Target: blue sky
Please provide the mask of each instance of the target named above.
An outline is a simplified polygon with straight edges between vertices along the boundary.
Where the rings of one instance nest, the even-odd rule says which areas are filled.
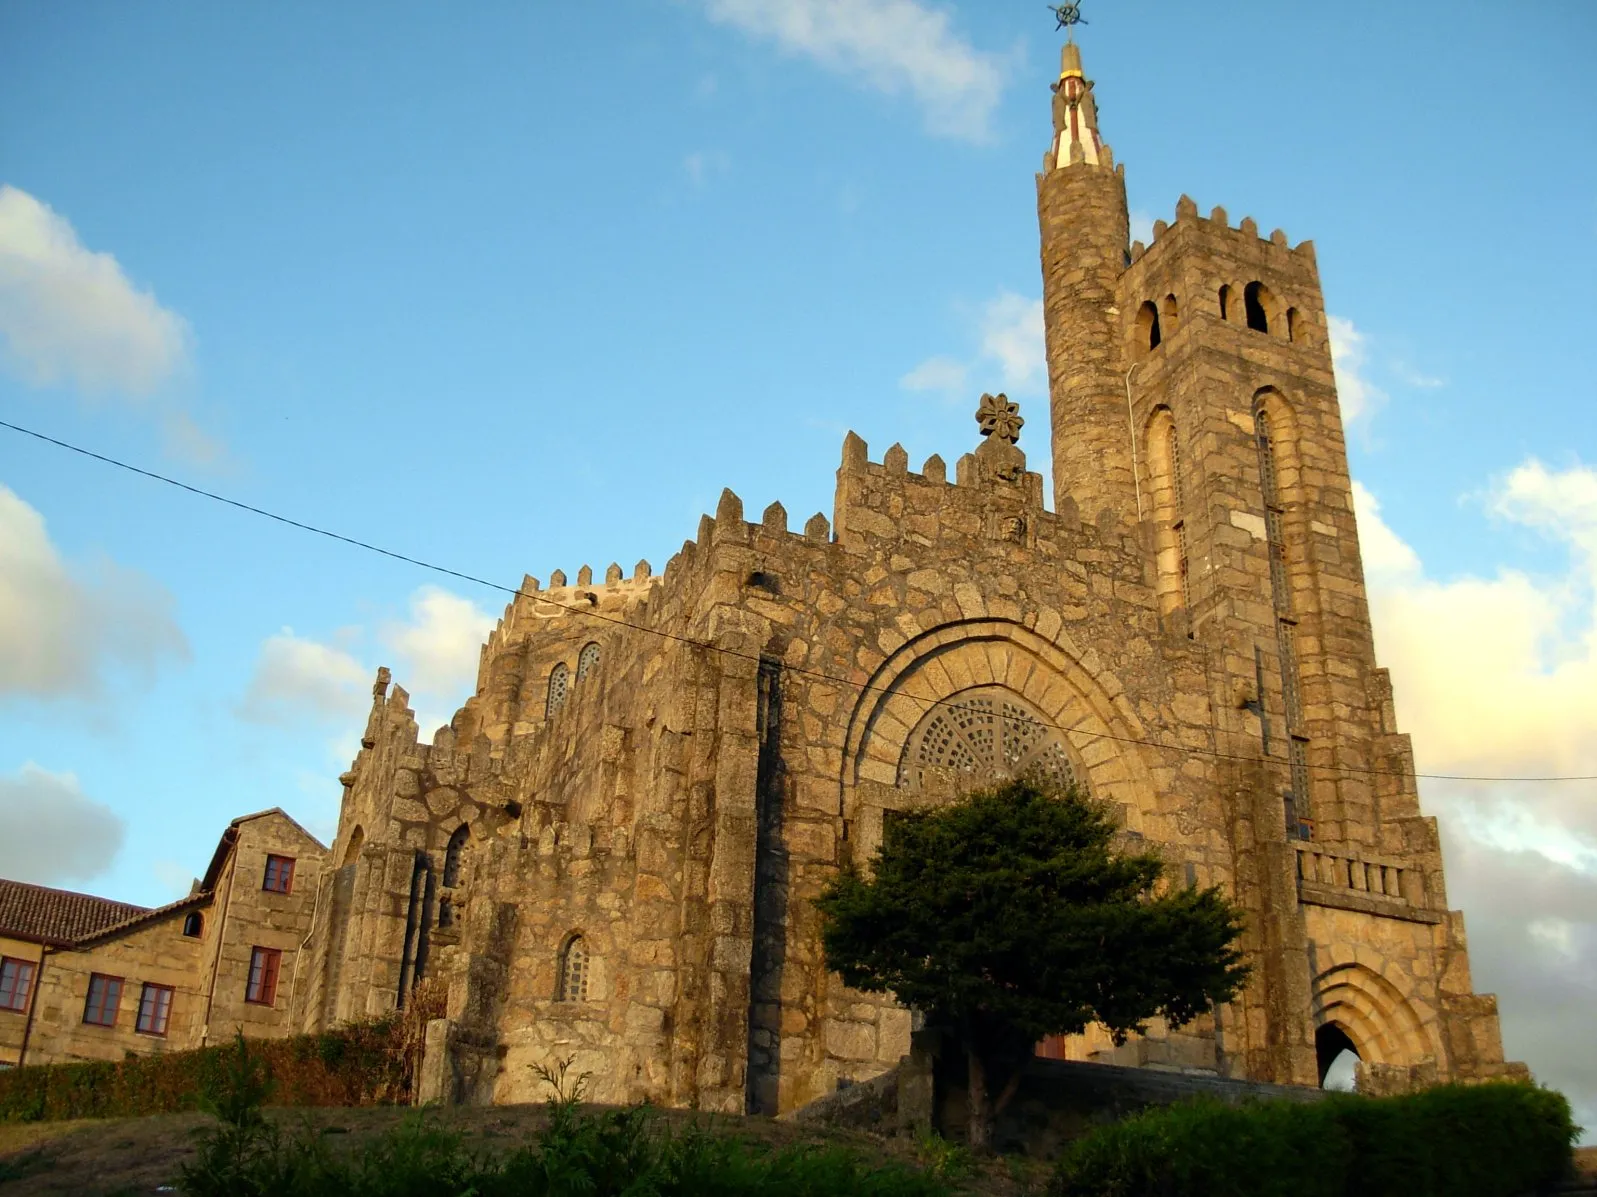
[[[1004,387],[1032,420],[1021,447],[1046,458],[1033,175],[1046,147],[1058,40],[1041,3],[932,4],[923,0],[619,0],[609,4],[67,5],[5,0],[0,18],[0,417],[447,566],[504,582],[669,557],[727,485],[754,511],[779,498],[795,522],[829,506],[843,432],[949,459],[972,445],[974,397]],[[1441,773],[1597,773],[1597,437],[1588,309],[1597,265],[1597,85],[1589,69],[1597,12],[1591,5],[1089,3],[1080,41],[1138,222],[1170,218],[1180,194],[1315,242],[1333,326],[1379,644],[1422,766]],[[0,767],[0,871],[154,904],[184,890],[232,815],[277,804],[327,834],[376,665],[391,664],[425,716],[442,722],[469,690],[482,628],[503,598],[255,519],[0,431]],[[1555,1062],[1550,1026],[1597,997],[1597,792],[1590,786],[1426,786],[1426,804],[1447,819],[1452,898],[1470,913],[1478,987],[1502,992],[1510,1051]],[[1557,1066],[1597,1116],[1597,1054]]]

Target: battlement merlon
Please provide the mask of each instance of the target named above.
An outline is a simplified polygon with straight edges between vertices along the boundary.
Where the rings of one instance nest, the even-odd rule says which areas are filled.
[[[1304,240],[1293,246],[1284,230],[1276,228],[1266,237],[1260,237],[1258,225],[1251,216],[1245,217],[1235,226],[1230,225],[1226,208],[1216,205],[1207,218],[1200,216],[1196,202],[1185,194],[1177,201],[1174,224],[1159,219],[1153,222],[1150,243],[1146,245],[1139,240],[1130,243],[1130,259],[1133,266],[1157,250],[1163,251],[1172,238],[1172,231],[1187,228],[1214,238],[1208,245],[1208,253],[1229,252],[1246,260],[1277,263],[1281,269],[1299,270],[1306,269],[1318,279],[1316,254],[1313,240]]]

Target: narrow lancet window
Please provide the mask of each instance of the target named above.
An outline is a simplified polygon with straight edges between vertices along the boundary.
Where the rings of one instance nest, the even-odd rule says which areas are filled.
[[[549,678],[546,705],[546,717],[552,717],[563,705],[567,697],[569,686],[569,669],[563,661],[555,665],[551,671]]]
[[[1139,309],[1136,322],[1137,338],[1140,348],[1146,351],[1154,350],[1162,343],[1160,318],[1157,306],[1151,300],[1143,303]]]
[[[1246,321],[1248,328],[1260,332],[1269,333],[1268,303],[1269,293],[1262,283],[1256,281],[1248,284],[1245,289],[1244,294]]]
[[[576,680],[580,683],[586,678],[597,668],[600,658],[600,649],[597,643],[591,642],[583,647],[579,655],[576,676]]]
[[[1157,584],[1160,612],[1165,616],[1187,605],[1186,582],[1187,564],[1180,473],[1180,452],[1176,425],[1170,408],[1162,406],[1156,409],[1147,429],[1146,439],[1154,524]]]
[[[442,875],[442,883],[444,887],[456,887],[459,883],[463,853],[469,837],[469,826],[463,823],[451,836],[447,844]]]
[[[1167,431],[1170,468],[1170,484],[1172,495],[1172,527],[1177,555],[1177,591],[1180,607],[1188,606],[1188,557],[1185,531],[1180,449],[1176,428],[1172,419]]]
[[[1297,623],[1294,614],[1278,456],[1278,434],[1262,394],[1255,402],[1254,415],[1261,490],[1263,501],[1272,598],[1284,711],[1287,723],[1290,776],[1290,788],[1286,798],[1287,833],[1294,838],[1308,838],[1311,824],[1310,792],[1307,739],[1303,732],[1301,677],[1296,641]]]
[[[589,971],[589,957],[584,939],[579,933],[568,938],[561,954],[557,1000],[563,1002],[584,1002],[587,998]]]

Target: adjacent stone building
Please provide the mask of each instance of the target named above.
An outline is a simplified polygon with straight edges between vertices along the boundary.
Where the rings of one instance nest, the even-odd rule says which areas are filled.
[[[1523,1071],[1503,1063],[1494,999],[1472,991],[1461,915],[1448,909],[1435,822],[1419,811],[1409,740],[1396,729],[1389,676],[1376,665],[1314,247],[1182,200],[1148,246],[1130,242],[1123,171],[1099,136],[1093,89],[1069,44],[1053,92],[1054,139],[1037,180],[1050,388],[1051,506],[1018,444],[1023,419],[1003,396],[982,397],[979,447],[949,470],[938,456],[914,471],[898,445],[874,461],[857,435],[844,441],[834,509],[794,530],[779,503],[751,523],[730,491],[664,569],[528,579],[482,650],[476,694],[427,743],[385,669],[353,768],[294,1003],[307,1030],[401,1007],[424,976],[448,985],[447,1017],[431,1040],[448,1057],[441,1094],[463,1102],[518,1101],[543,1095],[536,1068],[569,1058],[599,1100],[780,1113],[888,1068],[908,1049],[912,1012],[845,987],[823,965],[812,898],[837,868],[869,859],[890,813],[941,801],[969,784],[1030,767],[1079,782],[1122,812],[1125,834],[1164,850],[1178,879],[1222,886],[1246,907],[1253,980],[1240,998],[1177,1035],[1156,1029],[1119,1050],[1094,1033],[1044,1049],[1062,1055],[1313,1086],[1340,1049],[1356,1049],[1371,1088]]]
[[[0,1067],[104,1059],[196,1047],[244,1033],[253,1037],[285,1035],[296,1025],[290,1000],[300,968],[301,947],[310,931],[326,848],[279,809],[234,819],[224,833],[205,874],[184,899],[154,910],[20,882],[0,881]]]

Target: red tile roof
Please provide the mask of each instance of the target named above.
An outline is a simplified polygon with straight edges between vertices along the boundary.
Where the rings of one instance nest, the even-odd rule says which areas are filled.
[[[147,908],[79,893],[0,879],[0,935],[18,939],[55,944],[67,944],[92,935],[145,913]]]

